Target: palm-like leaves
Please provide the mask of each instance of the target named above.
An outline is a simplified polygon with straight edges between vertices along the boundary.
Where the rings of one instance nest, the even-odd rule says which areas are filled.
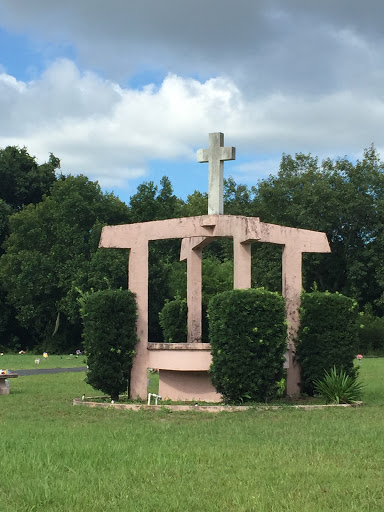
[[[323,379],[314,381],[315,388],[315,392],[324,397],[327,403],[353,403],[361,399],[361,397],[364,386],[363,384],[357,381],[356,377],[352,377],[348,375],[342,370],[338,371],[335,366],[334,366],[329,373],[326,371]]]

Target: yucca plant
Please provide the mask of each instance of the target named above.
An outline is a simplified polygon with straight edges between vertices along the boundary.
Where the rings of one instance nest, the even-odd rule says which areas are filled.
[[[346,374],[344,370],[338,371],[335,366],[329,372],[325,371],[324,379],[314,381],[315,392],[324,397],[327,403],[334,403],[338,404],[343,403],[353,403],[361,399],[362,392],[364,387],[362,383],[358,382],[356,377],[352,377]]]

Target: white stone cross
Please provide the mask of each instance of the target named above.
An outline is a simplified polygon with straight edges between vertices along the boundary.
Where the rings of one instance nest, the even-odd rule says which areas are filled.
[[[199,149],[197,153],[197,160],[200,162],[209,162],[209,180],[208,203],[208,214],[224,214],[223,187],[224,178],[223,174],[224,160],[235,160],[235,147],[224,147],[224,134],[219,132],[209,134],[209,149]]]

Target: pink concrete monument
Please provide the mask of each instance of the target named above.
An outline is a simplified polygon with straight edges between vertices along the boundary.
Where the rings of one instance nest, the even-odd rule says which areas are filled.
[[[287,372],[287,394],[292,395],[299,393],[300,369],[294,358],[299,319],[298,311],[302,286],[302,253],[309,252],[322,253],[331,251],[325,233],[261,223],[258,217],[248,217],[223,215],[223,161],[235,159],[235,148],[224,146],[224,136],[220,133],[209,134],[209,149],[198,150],[198,162],[209,162],[209,182],[208,215],[105,227],[102,231],[99,247],[129,249],[129,289],[136,294],[138,307],[137,331],[139,336],[131,375],[130,392],[131,397],[147,398],[147,368],[159,368],[159,394],[164,398],[179,400],[221,401],[221,397],[212,386],[208,373],[211,362],[210,343],[202,343],[201,334],[201,293],[202,249],[218,237],[232,237],[234,246],[234,288],[251,288],[251,245],[253,241],[283,245],[282,289],[286,302],[286,313],[288,328],[286,364]],[[148,339],[148,244],[150,240],[170,239],[179,237],[182,241],[180,259],[187,262],[188,343],[150,343]]]

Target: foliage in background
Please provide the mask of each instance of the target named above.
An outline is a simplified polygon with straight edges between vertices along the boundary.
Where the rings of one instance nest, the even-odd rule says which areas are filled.
[[[7,303],[7,298],[5,290],[4,291],[0,285],[0,352],[9,352],[9,350],[16,352],[27,347],[24,340],[28,340],[28,333],[20,324],[17,320],[15,309]]]
[[[283,155],[278,173],[261,182],[254,188],[255,196],[251,215],[259,216],[262,221],[300,228],[322,231],[326,233],[332,250],[331,254],[306,254],[303,259],[303,284],[305,289],[309,289],[315,281],[320,291],[340,292],[357,300],[361,308],[369,302],[373,305],[376,314],[384,314],[384,264],[382,256],[384,245],[384,165],[374,147],[372,146],[364,151],[363,158],[353,163],[345,158],[334,160],[326,159],[320,163],[316,157],[299,153],[294,156]],[[264,282],[264,269],[269,270],[272,262],[270,258],[265,258],[270,250],[267,244],[254,244],[259,257],[258,284],[278,291],[280,287],[280,273],[275,273],[275,281]],[[280,265],[280,255],[276,252],[273,256],[273,263]],[[272,275],[267,271],[266,275],[269,279]]]
[[[82,328],[76,301],[76,286],[84,290],[106,288],[105,276],[114,287],[125,287],[127,282],[127,250],[97,250],[99,233],[102,225],[146,221],[207,214],[207,194],[193,190],[185,202],[174,194],[169,179],[163,176],[158,186],[151,182],[141,184],[127,206],[109,194],[103,194],[98,186],[83,177],[55,176],[61,161],[52,154],[43,166],[23,148],[8,147],[0,151],[0,243],[4,241],[0,253],[8,251],[0,264],[0,330],[6,333],[1,341],[8,348],[46,346],[52,351],[72,350],[78,343]],[[332,254],[305,254],[303,258],[303,288],[310,289],[315,282],[319,290],[339,291],[357,300],[362,310],[371,304],[373,319],[384,315],[384,263],[382,257],[384,245],[384,167],[373,145],[365,151],[362,159],[352,163],[345,158],[320,161],[308,154],[283,155],[279,172],[251,187],[236,183],[230,176],[224,183],[225,213],[230,214],[256,216],[263,221],[326,232],[332,249]],[[163,240],[149,243],[149,340],[162,341],[159,314],[166,299],[171,299],[177,294],[184,298],[185,266],[179,267],[180,240]],[[208,330],[205,312],[210,295],[232,288],[233,243],[231,239],[220,239],[203,249],[203,338],[207,340]],[[272,291],[281,291],[281,246],[253,243],[252,248],[252,287],[263,286]],[[360,345],[368,347],[380,344],[380,323],[363,318]],[[57,319],[59,323],[58,332],[52,337]]]
[[[219,294],[211,299],[208,310],[210,334],[210,340],[212,351],[211,380],[218,392],[222,394],[225,400],[234,402],[247,401],[265,401],[275,396],[281,387],[281,382],[284,376],[283,364],[286,347],[286,329],[284,300],[279,294],[260,289],[252,289],[242,290],[236,289]]]
[[[358,316],[357,302],[352,299],[341,294],[325,292],[314,292],[302,294],[300,313],[300,324],[296,357],[301,366],[301,391],[312,396],[314,392],[314,382],[323,378],[325,370],[329,372],[334,365],[339,370],[344,370],[348,376],[355,377],[355,370],[353,364],[357,342],[358,330],[357,322]]]
[[[204,256],[202,262],[202,341],[208,341],[209,337],[209,325],[207,315],[207,310],[210,299],[218,293],[233,289],[233,260],[229,259],[222,260],[216,256],[206,256],[203,252]],[[187,274],[186,262],[181,262],[177,261],[170,265],[169,280],[169,288],[172,295],[186,299],[187,295],[187,283],[186,272]],[[186,325],[180,324],[180,329],[179,338],[183,336]]]
[[[186,299],[181,299],[178,295],[173,301],[166,300],[166,301],[164,306],[159,314],[160,324],[162,329],[163,339],[164,342],[175,343],[185,343],[187,340],[187,304]]]
[[[325,399],[327,403],[344,404],[349,404],[361,400],[363,389],[364,388],[363,384],[357,381],[357,376],[347,375],[345,371],[341,370],[337,370],[334,365],[328,374],[326,370],[323,379],[314,381],[314,391]]]
[[[135,295],[128,290],[116,290],[108,289],[82,295],[80,299],[81,307],[81,314],[84,326],[84,344],[86,351],[88,368],[86,382],[94,388],[106,393],[114,400],[118,400],[120,394],[127,390],[135,347],[137,340],[136,330],[137,308]]]
[[[148,266],[149,274],[148,324],[148,336],[150,341],[162,341],[162,331],[159,322],[159,314],[164,304],[166,299],[170,299],[175,295],[170,291],[169,282],[170,264],[174,261],[178,261],[180,249],[180,240],[157,240],[149,243],[149,257]],[[130,199],[130,208],[131,222],[142,222],[182,217],[182,201],[175,195],[170,180],[164,175],[160,181],[160,186],[155,185],[153,181],[145,182],[137,187],[137,192]]]
[[[6,251],[0,259],[0,277],[2,285],[7,292],[9,304],[15,308],[19,322],[29,333],[29,349],[35,346],[58,353],[69,352],[79,347],[82,328],[78,308],[76,287],[84,291],[107,288],[105,277],[113,287],[127,287],[127,251],[97,249],[103,224],[116,224],[129,221],[129,211],[126,205],[111,194],[103,194],[98,184],[88,180],[85,176],[70,177],[54,182],[50,196],[45,196],[38,205],[31,204],[10,217],[10,234],[4,245]]]
[[[0,199],[0,255],[4,252],[1,246],[9,232],[9,218],[12,212],[12,210],[10,206],[2,199]]]
[[[26,148],[21,148],[14,146],[9,146],[4,149],[0,149],[0,198],[11,207],[14,211],[19,210],[23,206],[31,203],[36,204],[42,200],[44,194],[48,194],[52,185],[57,180],[55,172],[60,167],[60,160],[51,153],[48,162],[41,165],[37,165],[36,158],[29,155]]]
[[[370,354],[384,354],[384,317],[376,317],[373,313],[372,308],[368,306],[359,315],[359,335],[357,353],[361,353],[365,355]]]
[[[51,153],[48,162],[38,166],[35,158],[30,156],[25,148],[20,148],[13,146],[9,146],[0,150],[0,257],[5,251],[3,244],[9,234],[10,226],[10,218],[13,213],[19,211],[23,206],[40,202],[44,195],[50,194],[50,188],[56,181],[56,171],[60,166],[60,160]],[[1,350],[19,350],[33,345],[26,329],[22,326],[17,317],[17,311],[10,302],[6,289],[0,275],[0,342]]]

